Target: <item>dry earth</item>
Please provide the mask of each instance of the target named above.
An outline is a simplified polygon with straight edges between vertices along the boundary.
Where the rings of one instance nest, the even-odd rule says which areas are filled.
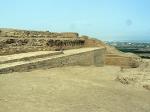
[[[150,112],[150,92],[142,87],[135,86],[131,84],[123,84],[118,81],[116,81],[116,77],[123,73],[120,69],[120,67],[109,66],[101,67],[93,67],[95,66],[85,67],[76,66],[74,67],[67,67],[57,68],[42,70],[37,70],[30,72],[17,73],[5,74],[0,75],[0,112]],[[133,71],[130,69],[125,71],[128,73],[127,71]]]
[[[142,87],[148,90],[150,90],[150,60],[146,59],[143,59],[141,63],[140,67],[132,69],[131,68],[129,69],[121,68],[120,72],[116,79],[122,83],[122,84],[126,84],[131,85],[135,87]]]

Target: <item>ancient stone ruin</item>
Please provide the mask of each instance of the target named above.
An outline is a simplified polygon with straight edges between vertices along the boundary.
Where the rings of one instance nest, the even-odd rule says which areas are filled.
[[[31,31],[19,30],[1,30],[0,33],[0,38],[1,36],[0,43],[0,55],[12,54],[17,53],[33,51],[54,50],[64,49],[79,48],[83,46],[84,46],[85,40],[79,37],[78,33],[54,33],[46,31],[46,32]]]
[[[130,67],[138,67],[140,63],[139,62],[140,58],[134,55],[131,55],[123,53],[110,46],[107,45],[101,41],[97,39],[91,38],[87,36],[81,36],[77,33],[71,32],[60,33],[45,31],[29,31],[25,30],[7,29],[0,29],[0,55],[2,60],[2,56],[17,54],[24,53],[42,51],[60,51],[74,49],[94,47],[98,48],[103,49],[101,53],[98,55],[104,58],[94,61],[96,59],[94,58],[93,57],[94,60],[90,62],[93,63],[97,63],[95,62],[103,63],[103,62],[107,65],[112,65]],[[91,56],[96,56],[96,54],[95,54]],[[76,61],[79,58],[75,58]],[[86,63],[85,60],[84,63]],[[74,51],[77,52],[79,51]],[[67,54],[70,55],[72,54]],[[104,51],[105,49],[105,53]],[[102,54],[103,52],[103,56]]]

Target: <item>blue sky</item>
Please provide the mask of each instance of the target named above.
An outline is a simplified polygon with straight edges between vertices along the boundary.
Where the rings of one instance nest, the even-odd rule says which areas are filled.
[[[0,0],[0,27],[5,28],[17,28],[35,30],[48,30],[54,32],[77,32],[83,35],[88,35],[92,37],[98,38],[102,40],[150,40],[150,0]]]

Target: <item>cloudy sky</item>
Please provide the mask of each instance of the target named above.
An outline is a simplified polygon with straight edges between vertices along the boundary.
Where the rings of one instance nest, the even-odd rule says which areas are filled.
[[[150,0],[0,0],[0,27],[5,28],[17,28],[35,30],[48,30],[54,32],[77,32],[83,35],[88,35],[92,37],[98,38],[102,40],[150,40]]]

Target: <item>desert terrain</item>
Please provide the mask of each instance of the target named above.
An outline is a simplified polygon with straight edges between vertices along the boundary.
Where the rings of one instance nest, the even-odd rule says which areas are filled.
[[[0,21],[0,112],[150,112],[150,13],[150,0],[1,0],[0,5],[0,10],[1,14]]]
[[[19,73],[16,72],[8,74],[0,74],[0,112],[60,112],[150,112],[150,91],[142,86],[142,79],[137,82],[130,80],[123,80],[123,83],[117,78],[121,79],[122,74],[130,75],[130,79],[132,79],[130,74],[135,77],[141,75],[142,78],[144,74],[150,75],[149,69],[148,69],[150,61],[149,60],[144,60],[143,65],[138,68],[123,69],[119,67],[115,66],[106,66],[102,67],[88,66],[87,67],[75,66],[55,68],[42,70],[42,69],[30,71],[31,72],[23,72]],[[140,75],[138,72],[135,71],[140,71]],[[147,63],[145,67],[145,65],[145,61]],[[147,83],[148,85],[148,78]]]
[[[27,30],[5,29],[0,29],[0,100],[0,112],[150,112],[150,60],[144,60],[134,54],[121,52],[99,40],[86,36],[81,36],[77,33],[68,32],[64,33],[60,33],[45,31],[31,31]]]

